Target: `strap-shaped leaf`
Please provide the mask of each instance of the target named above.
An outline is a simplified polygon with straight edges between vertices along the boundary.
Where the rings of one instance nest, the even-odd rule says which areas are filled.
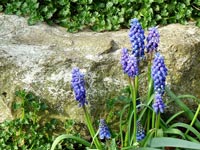
[[[83,139],[69,134],[65,134],[58,136],[54,141],[52,145],[51,150],[54,150],[57,144],[61,141],[65,139],[72,139],[86,146],[86,147],[90,147],[90,143]]]
[[[200,148],[200,142],[199,144],[197,143],[192,142],[180,139],[172,138],[164,137],[160,137],[162,138],[153,138],[150,143],[150,147],[176,147],[188,149],[199,150]]]

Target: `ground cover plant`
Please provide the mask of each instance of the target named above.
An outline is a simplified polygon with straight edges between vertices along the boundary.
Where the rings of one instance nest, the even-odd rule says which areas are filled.
[[[66,133],[70,133],[75,135],[79,138],[79,134],[72,130],[75,123],[73,120],[68,120],[62,124],[58,119],[54,118],[49,118],[45,116],[48,114],[44,113],[47,111],[48,107],[45,103],[41,102],[40,98],[36,96],[32,93],[24,90],[16,91],[16,97],[18,100],[14,102],[12,107],[13,109],[13,114],[15,114],[15,119],[13,120],[6,121],[0,124],[0,150],[50,150],[52,143],[58,135],[58,130]],[[69,140],[68,141],[64,141],[58,144],[57,150],[67,149],[65,150],[82,149],[82,145],[75,141]]]
[[[84,76],[78,67],[72,68],[72,77],[71,84],[74,91],[75,99],[79,104],[79,107],[83,109],[85,114],[85,120],[90,134],[93,140],[89,142],[81,138],[71,135],[64,134],[56,138],[50,150],[55,150],[57,144],[64,139],[73,139],[85,145],[87,150],[96,149],[102,150],[107,149],[112,150],[123,149],[121,150],[130,149],[153,150],[174,147],[178,149],[200,149],[200,122],[198,119],[198,115],[200,111],[200,101],[192,95],[185,95],[177,96],[166,86],[166,79],[168,72],[168,70],[165,64],[164,58],[157,50],[159,42],[159,33],[156,26],[149,29],[147,37],[145,37],[143,29],[137,18],[131,20],[131,26],[129,34],[130,41],[132,45],[131,53],[126,47],[122,49],[121,59],[122,69],[127,78],[129,85],[121,95],[120,100],[125,102],[125,105],[120,112],[119,120],[118,131],[112,132],[112,125],[108,126],[105,118],[99,118],[99,126],[98,130],[95,130],[88,109],[87,104],[88,104],[85,85]],[[142,102],[139,93],[140,89],[139,86],[140,71],[139,64],[143,61],[148,61],[148,85],[147,94],[144,99]],[[165,115],[165,108],[173,101],[181,110],[165,120],[161,117]],[[181,100],[183,98],[192,98],[197,102],[198,108],[194,114]],[[177,122],[175,119],[183,114],[188,117],[189,124]],[[170,98],[166,104],[164,100],[166,94]],[[117,98],[113,100],[119,100]]]
[[[146,28],[158,24],[163,25],[173,23],[180,23],[184,24],[188,21],[192,21],[195,20],[197,25],[200,26],[200,4],[199,0],[181,0],[177,1],[171,0],[109,0],[58,0],[60,1],[54,0],[0,0],[0,10],[8,14],[16,14],[16,15],[28,17],[28,23],[31,25],[35,24],[39,22],[44,21],[50,24],[58,24],[67,28],[68,31],[73,32],[84,29],[86,27],[96,31],[104,31],[117,30],[121,28],[129,28],[130,19],[134,16],[140,20],[142,26]]]

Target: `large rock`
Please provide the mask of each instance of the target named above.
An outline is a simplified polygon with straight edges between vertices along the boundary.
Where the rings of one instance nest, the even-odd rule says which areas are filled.
[[[87,90],[87,98],[90,104],[93,117],[104,116],[105,101],[114,96],[127,84],[126,79],[122,72],[120,62],[121,48],[124,47],[130,48],[130,43],[128,37],[128,30],[122,30],[115,32],[108,32],[98,33],[89,31],[85,31],[77,33],[67,33],[64,28],[53,26],[49,26],[45,24],[40,24],[33,26],[28,26],[25,18],[12,15],[5,15],[1,14],[0,17],[0,95],[9,108],[12,102],[15,98],[14,92],[18,89],[25,89],[33,92],[40,97],[57,113],[62,114],[62,116],[78,120],[83,122],[83,113],[74,99],[70,84],[72,67],[78,66],[85,75]],[[200,97],[200,69],[198,65],[200,62],[200,29],[192,25],[185,25],[174,24],[159,28],[161,36],[160,50],[166,59],[166,63],[169,70],[168,83],[172,89],[179,93],[189,93]],[[145,90],[146,86],[141,86],[141,89]]]

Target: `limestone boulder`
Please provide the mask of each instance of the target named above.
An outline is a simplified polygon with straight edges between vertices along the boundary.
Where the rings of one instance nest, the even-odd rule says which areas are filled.
[[[166,64],[169,71],[168,79],[167,80],[168,86],[172,89],[175,94],[179,95],[186,94],[190,94],[196,96],[199,100],[200,98],[200,89],[198,88],[200,85],[200,67],[199,69],[200,61],[200,28],[196,27],[191,24],[187,25],[173,24],[172,24],[167,26],[160,28],[161,39],[160,46],[159,48],[162,54],[164,55]],[[184,101],[189,107],[195,111],[197,109],[197,105],[200,101],[194,101],[191,99],[185,99]],[[177,109],[176,105],[172,105],[169,107],[169,111],[171,109],[174,113]]]
[[[83,114],[82,110],[74,99],[73,92],[70,85],[71,77],[71,71],[73,67],[79,67],[85,76],[87,91],[87,98],[89,102],[89,107],[94,117],[104,116],[105,105],[105,101],[110,98],[116,96],[119,92],[127,83],[126,79],[122,72],[120,62],[121,52],[121,48],[125,47],[130,49],[131,47],[128,37],[128,30],[122,30],[114,32],[106,32],[98,33],[90,31],[84,31],[76,33],[67,33],[65,29],[57,26],[49,26],[43,23],[33,26],[28,26],[25,18],[12,15],[8,15],[0,14],[0,95],[7,107],[11,107],[13,100],[15,100],[15,91],[19,89],[25,89],[33,92],[40,97],[50,106],[52,113],[59,114],[65,118],[71,118],[83,122]],[[190,94],[200,97],[200,79],[200,29],[192,25],[188,25],[174,24],[159,28],[161,36],[161,40],[159,48],[160,52],[164,55],[169,72],[167,81],[170,86],[176,93],[181,94],[183,93]],[[141,90],[145,91],[146,85],[142,83],[146,78],[141,79]],[[141,76],[145,75],[145,66],[144,68]]]

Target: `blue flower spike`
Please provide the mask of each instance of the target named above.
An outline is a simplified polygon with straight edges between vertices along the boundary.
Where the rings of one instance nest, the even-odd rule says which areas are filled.
[[[138,19],[135,18],[131,20],[131,24],[130,24],[131,26],[129,34],[129,36],[132,46],[132,54],[139,60],[144,58],[144,52],[145,46],[144,42],[145,38],[144,31],[142,28],[141,24],[139,23]]]
[[[122,68],[125,74],[127,73],[126,69],[128,64],[129,54],[127,49],[125,48],[122,49],[121,58],[121,62]]]
[[[141,123],[139,122],[141,121],[137,121],[137,130],[136,135],[137,141],[140,141],[144,139],[145,137],[145,131]]]
[[[165,108],[165,104],[163,102],[161,94],[157,93],[156,93],[155,97],[155,101],[153,105],[152,106],[156,114],[160,113],[158,112],[163,113]]]
[[[146,40],[147,41],[146,50],[147,53],[151,53],[155,51],[156,52],[157,52],[158,44],[159,46],[160,37],[159,33],[157,29],[157,27],[151,27],[153,28],[149,28],[149,32],[147,37]]]
[[[155,56],[151,70],[151,75],[153,79],[154,83],[154,91],[161,94],[162,95],[164,94],[166,82],[166,77],[168,73],[168,71],[165,65],[163,56],[158,53],[158,51],[155,55]]]
[[[151,70],[152,76],[154,83],[155,98],[154,103],[152,106],[154,110],[158,115],[159,111],[161,113],[163,113],[165,108],[165,104],[163,102],[162,97],[165,91],[166,79],[166,77],[168,73],[168,71],[166,67],[164,62],[164,58],[157,52],[155,55],[155,56]]]
[[[111,135],[108,127],[105,120],[104,119],[100,119],[99,130],[99,137],[101,140],[106,139],[106,140],[111,139]]]
[[[130,55],[132,56],[129,56],[127,66],[125,70],[125,71],[131,79],[132,78],[133,78],[139,74],[138,62],[137,59],[134,55]]]
[[[77,101],[79,102],[79,106],[82,107],[86,104],[88,103],[86,99],[86,93],[85,86],[84,75],[80,72],[79,68],[76,68],[76,67],[72,69],[72,76],[71,85],[74,92],[76,101]]]

